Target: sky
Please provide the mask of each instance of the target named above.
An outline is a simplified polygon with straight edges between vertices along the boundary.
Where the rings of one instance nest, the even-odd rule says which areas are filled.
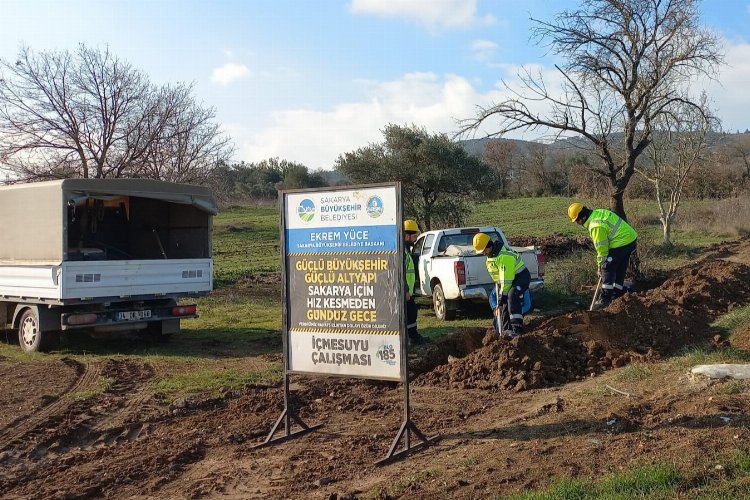
[[[80,42],[92,47],[104,47],[146,73],[154,83],[193,82],[195,98],[205,106],[215,108],[216,119],[235,144],[234,161],[255,162],[274,157],[299,162],[313,169],[331,169],[339,155],[383,140],[382,130],[389,124],[423,126],[428,132],[454,134],[458,129],[457,120],[475,117],[477,106],[487,106],[503,97],[502,80],[513,86],[519,68],[531,67],[554,80],[554,58],[529,38],[530,18],[549,21],[561,10],[577,6],[574,0],[131,0],[0,0],[0,58],[12,61],[22,44],[35,51],[75,49]],[[695,88],[705,88],[727,131],[750,129],[750,0],[704,0],[701,5],[702,23],[715,31],[722,41],[726,62],[716,81],[695,81]],[[533,141],[537,136],[527,131],[513,136]],[[483,132],[492,132],[491,122]]]

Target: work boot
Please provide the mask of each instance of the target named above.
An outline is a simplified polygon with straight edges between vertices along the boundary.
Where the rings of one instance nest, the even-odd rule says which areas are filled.
[[[423,345],[429,342],[428,338],[420,334],[416,334],[416,335],[409,337],[409,341],[411,345]]]

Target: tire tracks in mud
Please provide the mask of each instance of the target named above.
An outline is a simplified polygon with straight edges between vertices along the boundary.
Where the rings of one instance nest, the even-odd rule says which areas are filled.
[[[145,438],[156,424],[148,421],[158,410],[148,405],[153,393],[150,383],[156,375],[156,368],[151,364],[122,359],[109,359],[88,363],[65,359],[65,363],[73,367],[78,373],[76,380],[52,403],[33,414],[18,418],[0,433],[0,495],[20,491],[35,491],[40,485],[55,490],[46,492],[54,495],[99,495],[107,486],[103,479],[91,478],[72,486],[68,475],[72,469],[93,467],[106,456],[116,454],[113,449]],[[138,455],[138,451],[131,449],[128,453]],[[76,394],[84,396],[77,399]]]
[[[77,372],[77,377],[64,392],[51,403],[30,415],[21,415],[0,432],[0,453],[16,447],[24,442],[28,435],[43,428],[49,428],[50,422],[57,420],[74,402],[68,395],[85,390],[95,384],[99,377],[100,365],[84,363],[68,358],[64,358],[60,361],[71,367]]]
[[[109,359],[101,362],[85,363],[68,359],[63,361],[70,366],[74,366],[80,376],[52,403],[31,415],[21,417],[9,425],[0,435],[0,462],[13,462],[29,458],[39,460],[61,455],[72,449],[83,452],[94,447],[109,446],[136,440],[150,428],[138,418],[152,395],[149,382],[155,375],[155,368],[150,364],[144,364],[126,360]],[[112,383],[99,394],[77,399],[76,393],[84,394],[90,390],[100,390],[102,379],[111,379]]]

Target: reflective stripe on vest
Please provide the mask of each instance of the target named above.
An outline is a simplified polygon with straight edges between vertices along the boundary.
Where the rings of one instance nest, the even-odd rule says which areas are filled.
[[[597,227],[601,225],[606,225],[610,227],[609,233],[606,241],[599,242],[594,245],[596,246],[600,246],[605,244],[609,245],[615,237],[619,228],[623,221],[618,215],[618,219],[614,225],[609,221],[605,219],[592,220],[589,227]]]
[[[514,279],[516,275],[526,269],[525,265],[519,253],[508,250],[504,245],[500,252],[496,255],[486,259],[486,267],[493,281],[501,285],[501,290],[503,294],[507,294],[511,287]],[[507,264],[502,261],[507,261],[511,259],[513,260]]]

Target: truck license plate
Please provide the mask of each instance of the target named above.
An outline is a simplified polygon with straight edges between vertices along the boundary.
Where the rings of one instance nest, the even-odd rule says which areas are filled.
[[[138,310],[136,311],[122,311],[117,313],[116,319],[119,321],[127,321],[140,320],[144,319],[151,318],[152,314],[151,310]]]

